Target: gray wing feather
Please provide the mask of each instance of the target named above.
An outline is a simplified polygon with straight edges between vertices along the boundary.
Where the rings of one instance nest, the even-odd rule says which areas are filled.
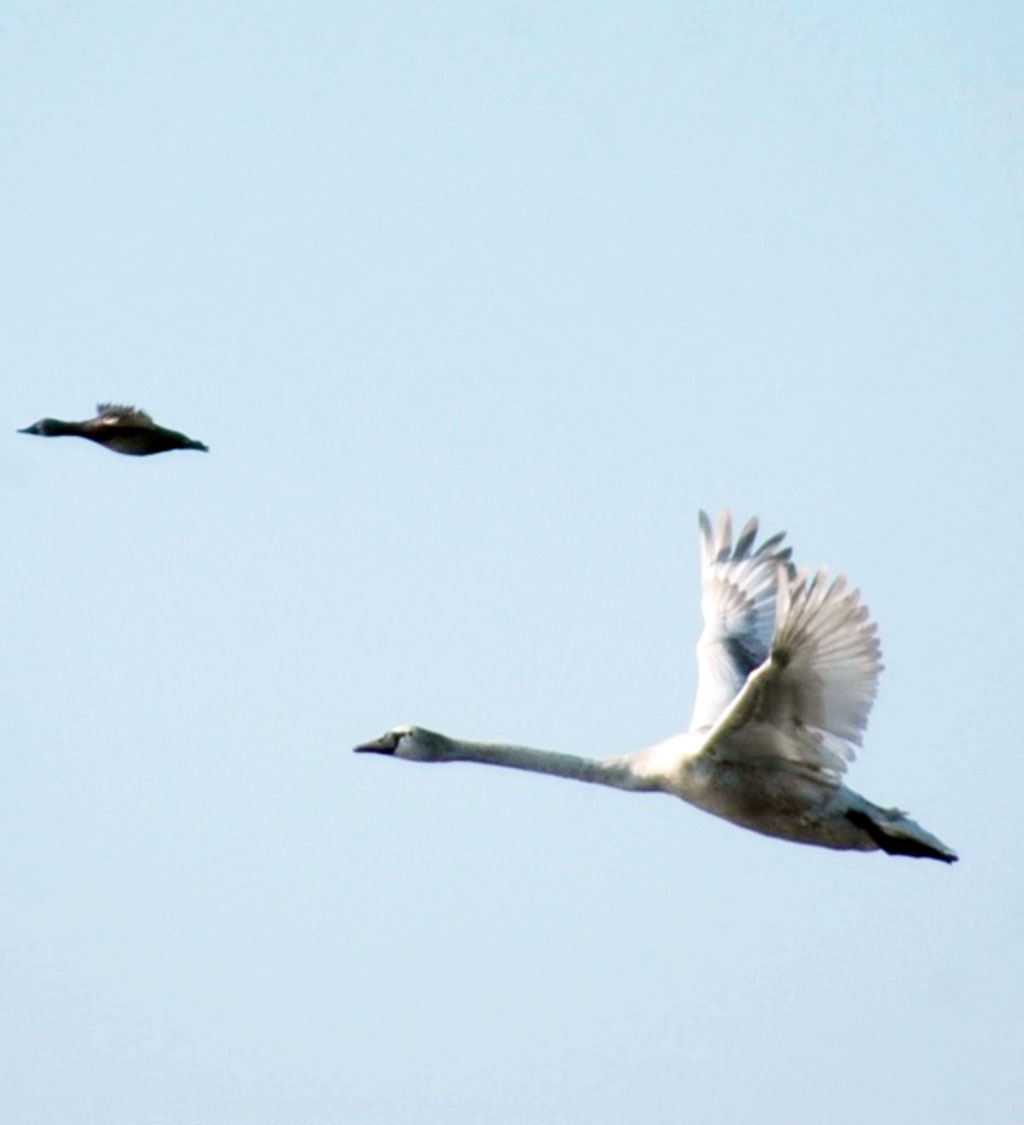
[[[785,533],[775,534],[754,550],[758,529],[756,517],[744,526],[733,545],[731,513],[723,510],[715,527],[705,512],[699,513],[704,628],[697,645],[698,687],[690,731],[706,730],[715,724],[754,671],[768,658],[775,624],[778,574],[792,572],[790,547],[780,547]]]
[[[751,676],[707,736],[700,753],[722,760],[747,761],[770,758],[804,768],[829,784],[836,784],[863,739],[882,666],[876,627],[856,590],[848,591],[843,574],[830,583],[824,569],[812,576],[802,573],[794,579],[780,568],[776,604],[777,617],[768,660]]]

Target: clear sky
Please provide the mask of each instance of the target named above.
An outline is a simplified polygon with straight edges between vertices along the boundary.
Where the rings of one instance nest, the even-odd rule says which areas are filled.
[[[496,1123],[1002,1122],[1024,1118],[1022,751],[1016,727],[1022,662],[1021,392],[1024,9],[1019,4],[747,3],[57,3],[11,0],[2,19],[4,373],[0,462],[3,533],[0,827],[0,1116],[10,1125],[203,1125]],[[887,669],[852,785],[879,803],[900,805],[962,853],[959,866],[798,847],[745,832],[674,801],[470,766],[428,767],[351,755],[350,747],[406,720],[458,735],[597,754],[635,750],[687,725],[699,615],[696,511],[726,506],[790,533],[800,562],[846,570],[878,619]],[[132,402],[212,448],[136,461],[72,439],[47,441],[13,432],[44,415],[84,419],[99,400]]]

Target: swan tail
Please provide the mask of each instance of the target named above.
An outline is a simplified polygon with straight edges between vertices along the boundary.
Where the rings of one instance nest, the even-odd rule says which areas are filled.
[[[881,850],[890,855],[905,855],[914,857],[935,859],[947,863],[958,862],[958,854],[897,809],[882,809],[865,802],[865,807],[849,809],[845,815],[853,825],[863,830]]]

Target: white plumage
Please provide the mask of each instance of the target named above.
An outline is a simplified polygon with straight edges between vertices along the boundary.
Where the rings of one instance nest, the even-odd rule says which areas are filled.
[[[756,546],[758,520],[750,520],[733,543],[730,513],[722,512],[716,527],[700,512],[703,630],[698,643],[698,689],[689,730],[646,750],[616,758],[596,759],[507,745],[458,740],[413,726],[397,727],[357,750],[422,761],[475,761],[567,777],[632,790],[666,792],[739,825],[767,835],[838,849],[875,850],[955,862],[957,854],[897,809],[882,809],[845,786],[841,780],[864,734],[882,666],[876,627],[856,590],[850,591],[842,574],[830,582],[824,569],[812,575],[796,569],[780,532]]]

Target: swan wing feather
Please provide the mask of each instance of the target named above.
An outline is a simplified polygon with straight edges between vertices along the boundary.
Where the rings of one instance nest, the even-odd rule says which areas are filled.
[[[829,783],[837,783],[863,738],[882,668],[877,628],[856,590],[849,591],[843,574],[830,583],[825,569],[811,576],[802,572],[793,581],[781,566],[778,571],[775,627],[767,659],[750,676],[704,740],[699,754],[723,761],[777,760],[804,767]]]
[[[779,568],[788,573],[791,548],[781,546],[785,533],[778,533],[754,548],[759,525],[756,517],[747,522],[733,544],[731,514],[723,510],[715,526],[704,511],[699,512],[701,561],[703,630],[697,645],[698,686],[690,730],[708,730],[717,722],[751,675],[768,658],[776,615],[776,592]]]

